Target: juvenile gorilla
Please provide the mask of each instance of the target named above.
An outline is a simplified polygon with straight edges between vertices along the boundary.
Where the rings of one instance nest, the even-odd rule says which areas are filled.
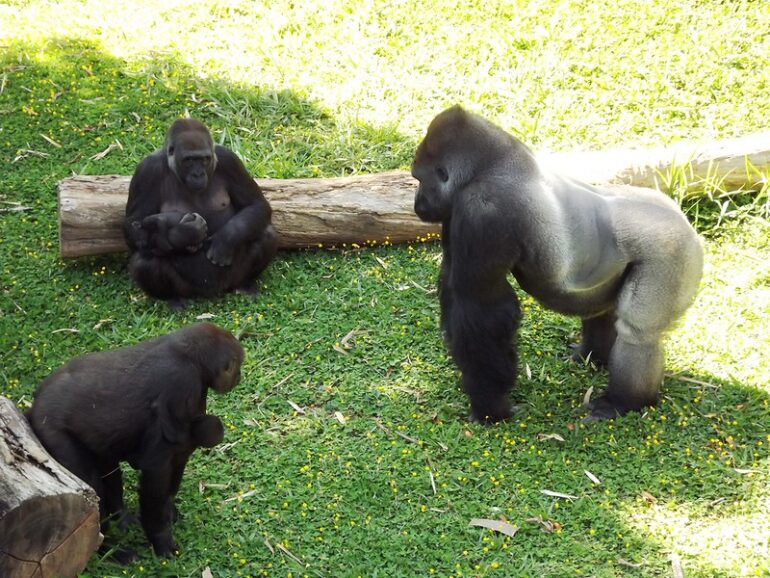
[[[139,497],[141,524],[156,554],[170,556],[177,548],[172,536],[171,524],[176,514],[175,499],[188,458],[197,447],[213,447],[223,439],[223,423],[215,416],[205,414],[208,388],[220,393],[229,391],[239,382],[244,350],[231,333],[204,322],[133,346],[110,351],[91,353],[71,360],[40,383],[27,416],[36,434],[50,454],[65,467],[94,488],[100,499],[100,513],[104,530],[110,519],[122,520],[125,515],[122,479],[119,463],[125,461],[140,472]],[[118,552],[125,562],[134,555],[129,549]]]
[[[609,418],[656,403],[664,367],[663,334],[693,301],[702,273],[702,243],[676,204],[660,192],[629,187],[622,190],[602,189],[542,170],[527,147],[493,124],[456,106],[441,113],[432,121],[413,161],[412,174],[419,182],[413,209],[424,222],[442,222],[443,259],[439,279],[441,325],[450,353],[462,373],[462,384],[471,401],[472,419],[496,421],[510,417],[509,391],[515,382],[517,359],[514,339],[520,316],[518,301],[505,276],[511,271],[521,288],[549,309],[582,318],[582,342],[577,352],[609,367],[609,387],[592,405],[589,420]]]
[[[138,165],[130,184],[124,224],[124,235],[130,251],[129,271],[136,283],[151,296],[168,300],[173,308],[182,307],[185,298],[215,296],[231,290],[253,291],[255,280],[273,258],[276,251],[276,237],[271,224],[271,208],[259,188],[236,155],[222,146],[214,146],[210,133],[202,123],[192,119],[179,119],[168,130],[164,147],[147,157]]]

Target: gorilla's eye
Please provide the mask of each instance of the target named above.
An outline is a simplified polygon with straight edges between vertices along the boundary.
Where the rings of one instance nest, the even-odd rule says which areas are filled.
[[[448,180],[448,174],[446,170],[442,167],[437,167],[436,169],[436,173],[440,181],[446,183]]]

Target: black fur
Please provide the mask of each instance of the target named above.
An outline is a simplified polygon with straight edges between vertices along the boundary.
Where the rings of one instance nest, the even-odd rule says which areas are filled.
[[[124,224],[124,235],[130,251],[129,271],[136,283],[150,295],[170,301],[172,306],[180,306],[185,298],[214,296],[237,289],[253,290],[254,281],[274,257],[277,248],[276,237],[271,224],[271,209],[258,186],[235,154],[222,146],[215,146],[205,125],[193,119],[179,119],[169,128],[164,148],[145,158],[138,166],[131,180]]]
[[[536,297],[545,307],[583,319],[583,341],[576,354],[609,366],[609,388],[592,406],[591,419],[603,419],[656,403],[663,376],[663,334],[692,303],[702,274],[702,250],[699,238],[673,201],[658,191],[630,187],[607,190],[544,171],[526,146],[493,124],[456,106],[436,116],[417,150],[411,173],[420,182],[415,198],[415,211],[422,220],[442,223],[443,260],[439,280],[442,328],[451,354],[463,375],[463,385],[470,398],[472,419],[496,421],[510,416],[508,393],[515,381],[516,363],[515,335],[520,315],[516,297],[505,276],[511,271],[523,290]]]
[[[207,323],[195,325],[133,346],[110,351],[93,353],[76,358],[59,368],[38,386],[33,404],[27,415],[34,431],[50,454],[65,467],[94,488],[100,499],[100,513],[105,531],[109,521],[126,518],[120,462],[125,461],[140,472],[139,500],[142,526],[157,555],[170,555],[178,548],[172,537],[171,524],[176,509],[174,502],[187,461],[196,448],[214,446],[222,440],[224,429],[218,417],[206,414],[207,391],[227,392],[239,382],[244,350],[229,332]],[[118,552],[124,562],[132,557],[131,551]]]

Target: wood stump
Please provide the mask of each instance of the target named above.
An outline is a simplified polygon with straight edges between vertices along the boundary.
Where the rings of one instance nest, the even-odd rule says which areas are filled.
[[[93,490],[51,458],[38,441],[27,421],[10,400],[0,397],[0,578],[64,578],[77,576],[85,567],[90,557],[100,543],[98,499]]]

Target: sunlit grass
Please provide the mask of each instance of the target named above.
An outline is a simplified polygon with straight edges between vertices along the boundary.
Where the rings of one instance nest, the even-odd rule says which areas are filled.
[[[679,166],[662,177],[705,238],[706,268],[701,293],[669,338],[665,392],[657,409],[604,424],[580,425],[586,388],[603,388],[607,374],[586,364],[565,364],[566,345],[577,338],[578,322],[547,312],[522,293],[521,366],[514,401],[521,406],[512,422],[487,428],[467,423],[467,402],[439,337],[435,286],[440,250],[436,244],[281,253],[264,277],[261,295],[198,302],[179,315],[146,298],[128,280],[122,255],[64,262],[57,257],[56,182],[73,173],[130,174],[139,160],[160,145],[169,122],[187,112],[208,122],[216,140],[234,149],[258,177],[314,177],[406,168],[430,117],[457,101],[491,118],[542,151],[719,138],[767,129],[770,13],[764,2],[489,2],[485,3],[409,2],[253,2],[226,0],[171,2],[6,2],[0,6],[0,201],[25,205],[28,210],[0,215],[0,392],[25,406],[38,382],[63,361],[87,351],[135,343],[212,313],[214,322],[241,335],[247,351],[243,382],[230,395],[210,399],[210,409],[227,423],[226,444],[192,458],[180,495],[181,519],[175,530],[183,551],[178,560],[158,561],[143,549],[141,562],[123,569],[94,558],[85,576],[198,576],[209,566],[215,576],[600,576],[671,576],[669,552],[678,555],[688,577],[768,576],[769,506],[770,256],[767,191],[728,191],[716,176],[698,184]],[[504,518],[520,528],[513,538],[467,526],[472,517]],[[541,489],[576,495],[574,500],[545,496]],[[349,349],[340,352],[342,340],[353,331]],[[133,476],[125,485],[134,507]],[[138,531],[129,540],[142,549]]]

